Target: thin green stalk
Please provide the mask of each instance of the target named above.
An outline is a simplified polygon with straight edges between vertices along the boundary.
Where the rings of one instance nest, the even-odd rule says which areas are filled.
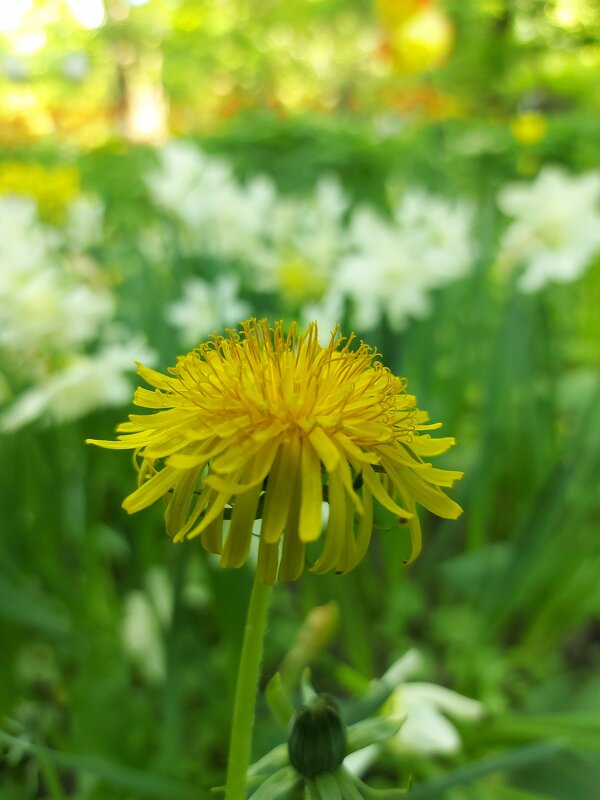
[[[261,583],[257,575],[255,575],[247,617],[237,681],[229,751],[226,790],[226,800],[246,800],[246,780],[251,754],[252,733],[255,713],[255,706],[264,636],[272,587]]]
[[[46,785],[51,800],[67,800],[66,796],[63,790],[58,772],[55,766],[44,756],[38,753],[38,763]]]

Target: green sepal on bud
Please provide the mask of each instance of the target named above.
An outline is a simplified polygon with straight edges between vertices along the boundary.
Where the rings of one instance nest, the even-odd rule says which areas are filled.
[[[346,729],[339,706],[330,694],[317,694],[307,704],[301,707],[292,720],[288,743],[289,760],[293,767],[303,776],[309,778],[321,773],[334,771],[342,762],[346,753],[347,739]]]

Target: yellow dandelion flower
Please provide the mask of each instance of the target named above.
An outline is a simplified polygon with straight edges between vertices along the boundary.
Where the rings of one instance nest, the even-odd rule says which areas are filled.
[[[354,336],[345,339],[336,328],[326,348],[319,343],[315,322],[300,336],[294,322],[286,335],[281,321],[270,328],[265,320],[249,320],[225,337],[217,335],[177,361],[168,376],[138,364],[140,375],[153,389],[138,388],[133,402],[156,413],[132,416],[117,428],[119,441],[87,441],[111,449],[133,449],[138,470],[138,488],[124,500],[123,507],[132,514],[165,497],[167,532],[177,541],[198,537],[208,551],[220,554],[222,567],[240,567],[248,558],[255,519],[261,519],[257,572],[262,583],[296,580],[303,571],[306,545],[322,538],[323,545],[311,569],[317,573],[352,570],[365,555],[372,533],[374,500],[391,512],[410,529],[413,561],[422,546],[416,502],[444,518],[457,518],[462,509],[439,488],[451,486],[463,473],[435,468],[426,460],[447,450],[455,441],[451,438],[433,438],[426,432],[441,425],[427,423],[427,414],[416,407],[415,397],[405,392],[406,383],[379,362],[377,352],[364,343],[354,347]],[[322,537],[322,502],[329,502],[328,522]]]

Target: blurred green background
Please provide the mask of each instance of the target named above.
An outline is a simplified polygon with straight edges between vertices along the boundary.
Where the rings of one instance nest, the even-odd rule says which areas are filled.
[[[265,681],[293,647],[300,664],[312,663],[314,685],[347,700],[413,648],[414,669],[393,699],[396,712],[408,715],[414,733],[380,750],[363,772],[374,787],[414,783],[409,797],[455,800],[598,800],[600,780],[600,502],[597,488],[600,462],[600,9],[594,0],[312,0],[306,3],[232,0],[13,0],[0,6],[0,643],[0,794],[1,800],[202,798],[223,781],[233,688],[252,570],[222,571],[194,540],[175,547],[165,536],[159,507],[129,518],[119,505],[136,480],[128,458],[83,446],[84,437],[108,438],[130,410],[137,359],[163,369],[208,335],[251,315],[319,322],[325,335],[337,321],[375,346],[457,444],[443,462],[466,473],[455,494],[466,511],[457,523],[424,517],[424,551],[414,566],[402,567],[409,543],[383,513],[366,560],[348,576],[312,576],[277,589],[266,645]],[[265,708],[260,705],[255,745],[257,757],[281,739]],[[421,682],[444,686],[478,703],[433,701]]]

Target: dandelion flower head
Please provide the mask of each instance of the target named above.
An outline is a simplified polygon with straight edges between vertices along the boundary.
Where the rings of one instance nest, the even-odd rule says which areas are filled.
[[[463,473],[432,467],[427,458],[443,453],[455,442],[451,437],[433,438],[428,431],[441,425],[428,423],[427,414],[416,407],[415,397],[406,392],[406,383],[381,364],[376,351],[335,329],[327,346],[319,344],[316,322],[300,335],[294,322],[286,333],[282,321],[270,328],[266,320],[249,320],[225,336],[218,335],[179,359],[166,375],[139,364],[139,374],[153,389],[137,388],[134,403],[156,413],[134,415],[118,427],[118,441],[87,440],[102,447],[135,450],[139,486],[122,504],[129,513],[137,512],[164,497],[167,532],[177,541],[199,537],[207,551],[219,554],[222,567],[239,567],[247,561],[256,519],[261,519],[257,567],[261,582],[296,580],[304,570],[306,546],[320,539],[312,572],[351,571],[365,556],[372,532],[374,500],[393,514],[410,530],[412,561],[420,551],[421,537],[416,502],[444,518],[456,518],[462,509],[442,491]],[[322,534],[322,505],[329,503],[328,522]]]

